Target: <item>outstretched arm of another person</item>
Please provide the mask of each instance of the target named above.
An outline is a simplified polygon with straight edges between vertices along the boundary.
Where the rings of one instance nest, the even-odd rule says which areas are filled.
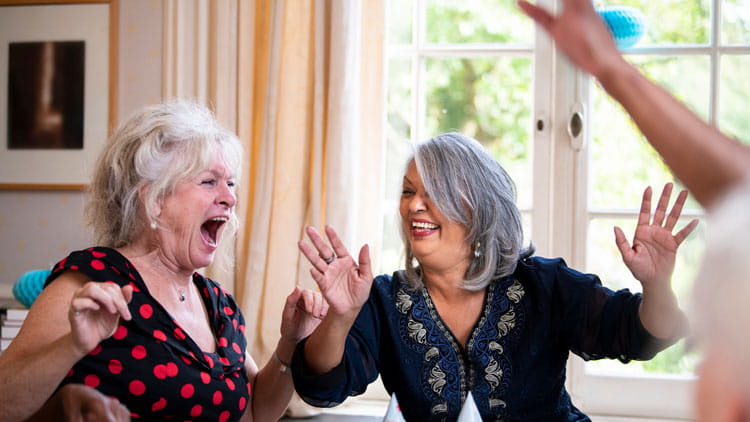
[[[651,217],[651,187],[645,188],[637,225],[631,247],[620,227],[615,227],[615,240],[624,262],[636,279],[641,283],[643,290],[643,298],[639,311],[640,320],[645,329],[655,337],[664,339],[673,337],[682,326],[685,318],[679,306],[671,285],[671,278],[674,268],[677,249],[698,223],[697,219],[692,220],[675,234],[671,234],[677,223],[687,196],[687,191],[681,191],[668,215],[667,210],[672,190],[672,184],[668,183],[664,188],[652,218]]]
[[[263,421],[277,420],[282,416],[288,405],[294,391],[292,380],[289,367],[295,347],[299,341],[308,336],[316,328],[327,313],[328,307],[321,294],[312,290],[295,287],[294,291],[287,297],[282,314],[281,336],[274,354],[263,368],[259,370],[250,355],[246,354],[246,368],[252,388],[251,395],[251,404],[241,421],[250,421],[254,420]]]
[[[664,89],[651,81],[621,56],[605,24],[596,12],[590,0],[564,0],[562,12],[556,16],[524,0],[517,2],[523,11],[544,29],[572,62],[596,78],[605,90],[625,108],[639,128],[677,177],[703,206],[708,208],[730,188],[744,178],[750,165],[750,148],[725,135],[701,119]]]
[[[310,227],[306,231],[315,248],[302,241],[298,243],[299,248],[312,265],[311,274],[330,307],[327,315],[305,344],[304,353],[305,362],[317,374],[326,373],[341,363],[344,353],[346,339],[353,324],[362,307],[368,298],[373,280],[368,246],[364,245],[359,252],[358,263],[350,255],[333,228],[326,226],[326,234],[330,242],[330,247],[315,229]]]
[[[41,409],[25,422],[58,422],[62,421],[69,422],[126,422],[131,420],[129,410],[117,398],[109,397],[90,387],[82,384],[67,384],[55,393]]]
[[[50,397],[73,365],[97,346],[100,341],[112,335],[122,317],[128,321],[131,317],[127,304],[132,297],[132,286],[120,287],[113,283],[91,282],[85,274],[74,271],[66,271],[44,289],[34,303],[18,335],[0,358],[0,421],[16,421],[28,418],[40,409]]]

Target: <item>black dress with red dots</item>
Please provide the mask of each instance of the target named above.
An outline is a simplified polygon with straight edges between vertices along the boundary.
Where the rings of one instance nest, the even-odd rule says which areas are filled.
[[[235,300],[214,281],[195,273],[192,280],[201,293],[217,342],[217,350],[214,354],[202,351],[169,314],[151,295],[138,272],[128,260],[114,249],[96,247],[74,252],[55,266],[45,285],[50,283],[66,270],[77,270],[100,282],[112,282],[121,286],[132,285],[134,292],[129,308],[133,317],[131,321],[122,320],[113,335],[99,344],[96,348],[72,367],[60,386],[70,383],[81,383],[95,388],[106,395],[116,397],[129,408],[133,420],[218,421],[239,420],[248,405],[251,387],[244,369],[246,344],[244,320]]]

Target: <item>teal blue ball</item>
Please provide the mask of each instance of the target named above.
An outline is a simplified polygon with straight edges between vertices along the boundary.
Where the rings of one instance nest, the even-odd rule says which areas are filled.
[[[30,308],[33,303],[42,290],[45,281],[51,272],[51,270],[33,270],[22,274],[13,286],[12,293],[17,300],[26,307]]]
[[[614,38],[617,47],[621,49],[626,49],[632,47],[640,41],[645,34],[646,30],[646,20],[642,12],[638,9],[633,7],[616,5],[618,6],[608,6],[597,9],[598,13],[608,26]]]

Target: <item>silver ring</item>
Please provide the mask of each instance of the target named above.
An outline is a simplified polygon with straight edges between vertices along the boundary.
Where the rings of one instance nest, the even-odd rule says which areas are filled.
[[[327,258],[323,258],[326,264],[330,264],[334,261],[335,257],[335,254],[333,254]]]

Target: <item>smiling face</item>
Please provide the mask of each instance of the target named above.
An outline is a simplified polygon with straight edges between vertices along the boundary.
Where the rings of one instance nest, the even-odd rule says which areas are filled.
[[[400,212],[404,232],[414,255],[425,271],[440,271],[452,268],[468,268],[471,261],[472,249],[467,239],[467,228],[463,225],[447,219],[430,200],[413,160],[409,165],[403,180],[403,187],[400,202]]]
[[[224,160],[216,158],[208,168],[200,172],[194,177],[177,185],[173,193],[160,202],[158,240],[163,254],[177,267],[191,271],[210,265],[213,261],[219,238],[232,215],[236,201],[234,189],[234,178]]]

